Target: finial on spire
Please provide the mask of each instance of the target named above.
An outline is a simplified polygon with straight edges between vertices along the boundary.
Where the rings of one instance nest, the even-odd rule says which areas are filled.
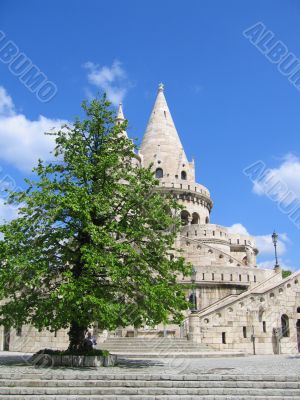
[[[159,83],[158,90],[159,92],[163,92],[164,90],[164,84],[163,83]]]

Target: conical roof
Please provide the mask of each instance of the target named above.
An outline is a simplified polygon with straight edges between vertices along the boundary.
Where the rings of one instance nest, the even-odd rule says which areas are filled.
[[[122,103],[119,103],[119,104],[116,120],[117,122],[121,123],[125,121],[125,119],[123,111]]]
[[[121,125],[125,120],[124,114],[123,111],[122,103],[119,103],[119,105],[116,118],[115,120],[117,125]],[[128,137],[127,132],[125,131],[121,132],[127,137]]]
[[[173,180],[176,175],[180,176],[181,171],[189,168],[188,164],[189,164],[177,131],[171,114],[164,94],[164,85],[160,83],[157,96],[141,145],[140,152],[143,158],[143,163],[146,168],[149,164],[154,163],[154,168],[162,168],[164,172],[164,178],[168,177]]]

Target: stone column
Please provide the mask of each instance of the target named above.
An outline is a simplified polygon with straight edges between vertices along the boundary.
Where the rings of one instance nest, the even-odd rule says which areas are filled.
[[[189,323],[188,340],[190,340],[197,343],[201,343],[201,338],[200,323],[200,319],[197,313],[190,313],[189,318]]]

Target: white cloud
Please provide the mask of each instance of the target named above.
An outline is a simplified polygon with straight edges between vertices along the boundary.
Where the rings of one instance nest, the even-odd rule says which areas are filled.
[[[37,120],[29,120],[25,115],[16,113],[13,101],[4,88],[0,86],[0,159],[13,165],[20,170],[28,172],[37,164],[38,157],[44,160],[49,160],[50,156],[49,152],[53,149],[54,143],[54,138],[43,133],[49,131],[53,128],[60,128],[61,125],[67,122],[59,119],[50,119],[41,115]]]
[[[18,216],[18,208],[14,206],[6,204],[5,205],[5,200],[2,198],[0,198],[0,224],[2,224],[10,221]],[[3,240],[3,233],[0,233],[0,240]]]
[[[15,207],[14,206],[5,204],[5,200],[1,198],[0,199],[0,224],[6,221],[9,221],[17,217],[18,213],[18,209]]]
[[[3,115],[10,115],[14,113],[14,107],[12,99],[7,93],[5,89],[1,86],[0,87],[0,114]]]
[[[100,89],[106,92],[109,100],[115,105],[117,105],[122,102],[127,92],[130,85],[128,80],[127,75],[121,64],[118,60],[115,60],[111,67],[105,66],[100,66],[92,62],[86,62],[84,66],[88,71],[88,81]]]
[[[270,255],[274,255],[274,243],[273,245],[271,234],[267,235],[261,235],[255,236],[256,244],[259,251],[259,255],[262,256]],[[286,239],[286,234],[279,234],[278,236],[277,251],[278,255],[280,256],[286,253],[287,249],[286,244],[288,242]]]
[[[274,246],[272,240],[272,236],[271,238],[272,233],[265,235],[251,235],[241,223],[237,223],[227,228],[230,233],[246,235],[252,236],[255,240],[257,247],[259,251],[259,255],[261,256],[274,255]],[[277,247],[278,255],[280,256],[286,253],[288,243],[289,239],[286,233],[279,233],[278,236],[278,242]]]
[[[255,194],[270,196],[276,201],[282,201],[283,203],[291,201],[291,196],[286,196],[287,192],[289,191],[294,194],[296,198],[300,199],[300,159],[292,154],[287,154],[278,168],[268,169],[261,175],[256,178],[253,183],[253,190]]]
[[[242,224],[238,223],[237,223],[227,228],[229,233],[237,234],[248,235],[249,235],[248,231],[247,230]]]
[[[274,265],[275,263],[274,259],[270,259],[272,260],[268,260],[261,262],[260,262],[257,264],[258,268],[265,269],[274,269]],[[288,270],[292,271],[297,270],[297,268],[290,266],[289,263],[284,260],[280,258],[279,257],[278,262],[280,266],[283,270]]]

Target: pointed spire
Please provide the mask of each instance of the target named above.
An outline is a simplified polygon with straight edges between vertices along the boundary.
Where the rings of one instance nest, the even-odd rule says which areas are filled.
[[[119,103],[119,104],[116,120],[115,120],[117,125],[121,125],[125,120],[124,114],[123,111],[122,103]],[[125,131],[121,132],[127,137],[128,137],[127,132]]]
[[[125,120],[124,114],[123,112],[122,103],[119,103],[119,104],[116,120],[117,124],[120,124],[124,122]]]
[[[182,170],[187,172],[188,179],[192,177],[188,170],[189,168],[189,164],[168,106],[164,93],[164,86],[161,82],[158,87],[158,93],[145,133],[141,146],[140,151],[143,157],[143,163],[146,167],[153,163],[155,169],[159,168],[163,169],[164,181],[167,180],[174,182],[176,179],[180,179]]]

